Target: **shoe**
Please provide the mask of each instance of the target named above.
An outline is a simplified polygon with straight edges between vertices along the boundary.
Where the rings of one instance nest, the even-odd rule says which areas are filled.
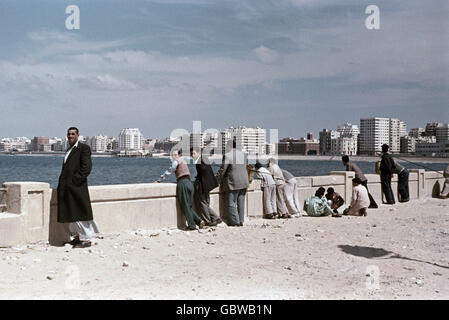
[[[205,227],[206,223],[204,220],[202,220],[199,225],[199,229],[203,229]]]
[[[236,225],[239,227],[243,227],[243,223],[241,222],[238,224]]]
[[[80,240],[75,238],[75,239],[72,240],[68,243],[73,246],[81,242]]]
[[[387,204],[391,205],[395,204],[395,201],[390,201],[385,204]]]
[[[337,212],[338,213],[333,212],[335,213],[332,213],[332,217],[342,217],[342,215]]]
[[[264,214],[263,217],[265,219],[274,219],[274,215],[272,214]]]
[[[367,208],[378,208],[378,205],[376,204],[372,204],[374,205],[371,205]]]
[[[404,199],[400,201],[402,203],[407,202],[410,200],[408,199]]]
[[[213,223],[215,226],[223,222],[223,221],[220,217],[219,219],[213,222]]]
[[[84,248],[89,247],[91,246],[91,242],[89,241],[80,241],[80,242],[74,245],[73,244],[73,248]]]
[[[291,218],[291,215],[287,214],[283,214],[281,217],[282,219],[286,219]]]

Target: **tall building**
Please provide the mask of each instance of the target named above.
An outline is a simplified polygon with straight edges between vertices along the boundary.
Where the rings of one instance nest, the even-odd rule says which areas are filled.
[[[419,138],[425,135],[425,129],[423,128],[411,128],[408,135],[411,137],[415,138]]]
[[[425,135],[428,136],[436,136],[436,128],[441,125],[441,123],[433,122],[431,123],[427,123],[425,129]]]
[[[320,150],[319,150],[321,155],[327,155],[332,153],[332,142],[340,136],[340,133],[336,131],[327,129],[323,129],[323,130],[319,132],[319,140]]]
[[[400,153],[414,153],[416,149],[416,141],[419,139],[412,136],[404,136],[400,138]]]
[[[143,146],[143,136],[139,129],[137,128],[124,128],[126,129],[122,129],[119,135],[119,146],[120,150],[128,151],[137,151],[142,150]]]
[[[334,155],[357,155],[357,149],[358,151],[357,142],[357,136],[349,137],[345,137],[341,136],[334,139],[332,140],[331,149],[331,154]]]
[[[91,146],[92,152],[94,152],[103,153],[107,151],[109,139],[107,136],[101,135],[96,135],[98,136],[91,137],[89,140],[89,145]]]
[[[48,137],[44,137],[40,136],[41,137],[34,137],[33,141],[32,142],[32,151],[36,151],[45,152],[51,151],[50,139]]]
[[[400,138],[406,135],[406,124],[398,119],[384,118],[374,117],[376,118],[368,118],[360,119],[359,152],[360,154],[373,155],[381,151],[381,146],[387,143],[390,147],[390,152],[395,153],[400,153]]]
[[[441,142],[445,142],[449,141],[449,124],[445,123],[446,124],[440,124],[440,125],[436,127],[435,131],[436,141],[437,143]]]
[[[359,127],[350,123],[347,123],[337,126],[337,131],[341,137],[358,137],[358,136],[360,133]]]
[[[265,129],[258,127],[254,128],[250,128],[242,126],[235,128],[231,127],[223,132],[222,133],[222,145],[226,146],[227,141],[230,139],[235,139],[237,147],[241,148],[245,152],[250,155],[266,155],[266,134]]]

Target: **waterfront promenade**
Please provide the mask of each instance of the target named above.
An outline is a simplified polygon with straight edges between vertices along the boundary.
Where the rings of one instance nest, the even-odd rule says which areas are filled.
[[[304,217],[287,220],[266,220],[251,218],[243,228],[231,228],[224,225],[199,232],[184,232],[174,228],[164,228],[104,233],[89,250],[50,246],[43,241],[36,244],[0,249],[0,299],[237,299],[449,299],[449,200],[428,199],[390,206],[381,205],[378,210],[369,210],[367,217],[318,218]],[[378,269],[378,279],[369,275]]]

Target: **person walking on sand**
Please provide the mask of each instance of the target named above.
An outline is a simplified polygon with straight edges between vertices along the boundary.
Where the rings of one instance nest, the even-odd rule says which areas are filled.
[[[70,146],[67,151],[64,158],[62,169],[59,179],[57,190],[58,206],[57,221],[63,224],[65,230],[74,238],[70,242],[74,248],[83,248],[92,246],[90,240],[95,233],[99,233],[98,227],[93,219],[93,215],[90,198],[88,190],[88,183],[87,179],[92,169],[91,151],[90,147],[83,143],[79,142],[79,130],[75,127],[70,127],[67,132],[67,138]]]
[[[155,183],[161,183],[169,175],[174,171],[177,180],[176,197],[181,207],[183,213],[187,221],[188,226],[187,231],[196,230],[197,225],[201,230],[205,225],[205,221],[200,218],[197,213],[193,210],[192,205],[194,193],[194,187],[190,179],[190,172],[186,162],[182,157],[182,153],[181,150],[173,150],[171,154],[172,156],[172,164],[169,169],[165,171]]]

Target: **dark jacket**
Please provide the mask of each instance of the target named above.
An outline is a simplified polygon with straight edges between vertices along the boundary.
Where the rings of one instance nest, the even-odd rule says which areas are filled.
[[[58,222],[62,223],[80,221],[88,221],[93,219],[91,204],[88,189],[87,178],[90,173],[92,168],[91,153],[90,147],[82,143],[78,143],[78,147],[74,147],[62,168],[61,174],[59,178],[58,191]]]
[[[395,163],[391,155],[387,153],[385,154],[383,154],[381,158],[381,166],[380,164],[381,175],[385,176],[392,175],[393,171],[395,167]]]
[[[204,194],[204,193],[208,193],[215,188],[218,187],[218,182],[216,178],[212,169],[211,165],[204,162],[202,158],[201,158],[199,163],[196,164],[196,168],[197,174],[195,180],[199,182],[200,188],[200,192]]]

